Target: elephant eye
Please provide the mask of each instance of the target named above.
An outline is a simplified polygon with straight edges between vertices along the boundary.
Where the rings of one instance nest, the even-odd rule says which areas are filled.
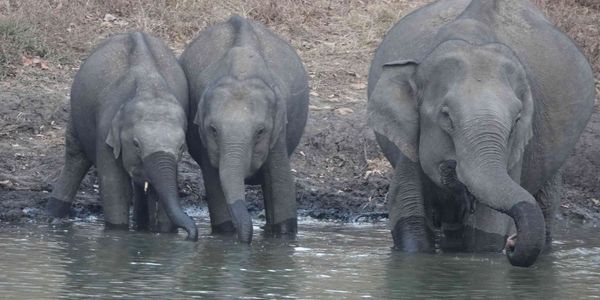
[[[265,132],[265,128],[264,127],[260,127],[258,130],[257,128],[256,135],[258,137],[262,136]]]
[[[447,129],[451,130],[454,128],[452,118],[451,120],[450,112],[449,108],[447,106],[443,106],[440,112],[443,118],[442,122],[443,122],[446,127],[448,127]]]
[[[133,144],[136,148],[140,148],[140,144],[138,140],[135,138],[133,140]]]
[[[515,119],[514,123],[516,124],[514,125],[518,124],[518,123],[521,119],[521,114],[518,114],[516,118]]]
[[[209,126],[211,133],[215,136],[217,136],[218,132],[218,131],[215,125],[214,124],[210,124]]]

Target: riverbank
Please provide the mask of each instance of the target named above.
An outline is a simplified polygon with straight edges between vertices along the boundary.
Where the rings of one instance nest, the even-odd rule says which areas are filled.
[[[386,217],[385,199],[391,167],[381,154],[370,129],[366,127],[366,84],[369,64],[375,49],[388,29],[404,15],[430,1],[386,1],[366,2],[357,0],[343,1],[229,1],[225,3],[210,1],[157,1],[147,4],[114,1],[107,5],[61,1],[0,1],[0,221],[22,222],[42,219],[45,199],[63,163],[65,125],[68,117],[68,99],[71,81],[82,60],[97,43],[109,35],[138,28],[164,38],[178,54],[201,28],[225,20],[234,12],[261,21],[291,43],[299,51],[310,77],[311,91],[309,120],[303,138],[291,161],[296,181],[300,214],[318,219],[342,221],[377,221]],[[598,106],[573,155],[564,167],[566,190],[561,206],[561,215],[568,219],[600,223],[600,113]],[[559,1],[535,0],[553,20],[580,45],[594,66],[597,77],[600,73],[600,33],[597,25],[600,19],[600,9],[589,1]],[[180,167],[180,191],[186,207],[204,207],[206,203],[198,166],[187,155]],[[75,216],[101,215],[96,176],[92,169],[82,183],[74,205]],[[248,187],[247,192],[250,210],[258,215],[263,208],[259,187]]]

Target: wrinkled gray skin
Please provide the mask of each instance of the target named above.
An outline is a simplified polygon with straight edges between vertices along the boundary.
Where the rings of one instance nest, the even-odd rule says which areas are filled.
[[[158,231],[173,231],[180,227],[186,230],[190,240],[197,240],[197,230],[194,221],[184,213],[179,205],[177,190],[177,164],[185,148],[185,136],[187,125],[188,92],[186,78],[171,50],[161,41],[144,33],[133,32],[109,38],[97,47],[80,68],[73,82],[71,93],[71,119],[66,132],[66,144],[65,165],[49,199],[47,210],[50,216],[57,217],[66,216],[82,179],[92,164],[96,165],[105,219],[107,228],[128,228],[130,203],[134,197],[136,223],[138,229],[152,229]],[[148,192],[144,191],[144,182],[149,182]]]
[[[591,115],[595,97],[594,82],[590,66],[574,43],[557,29],[527,0],[442,0],[424,7],[403,18],[389,32],[376,52],[369,75],[368,106],[369,122],[385,155],[394,167],[394,177],[387,197],[389,205],[391,226],[396,248],[406,251],[431,251],[433,246],[431,231],[433,226],[441,227],[444,234],[442,248],[501,251],[507,236],[507,256],[514,266],[531,266],[546,243],[551,240],[550,227],[559,198],[560,180],[559,169],[572,150]]]
[[[188,137],[189,152],[201,167],[205,184],[213,233],[232,233],[236,231],[240,241],[250,243],[252,238],[252,221],[245,205],[245,184],[261,184],[265,203],[266,219],[265,234],[274,236],[285,235],[293,237],[297,231],[297,220],[295,187],[290,167],[289,157],[299,142],[307,120],[309,92],[307,76],[300,59],[288,43],[282,40],[262,25],[234,15],[229,21],[215,25],[201,32],[182,54],[180,60],[189,82],[190,106]]]

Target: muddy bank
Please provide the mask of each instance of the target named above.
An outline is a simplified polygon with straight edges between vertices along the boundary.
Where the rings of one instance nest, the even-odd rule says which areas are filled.
[[[82,60],[94,45],[108,35],[141,28],[166,40],[177,52],[203,28],[210,24],[227,19],[233,12],[261,21],[291,43],[303,59],[310,77],[311,91],[309,120],[303,138],[291,161],[296,181],[298,207],[301,215],[336,221],[376,221],[386,217],[385,196],[388,188],[390,166],[380,153],[372,132],[366,126],[366,85],[368,68],[374,51],[386,31],[405,14],[429,1],[320,1],[292,1],[280,6],[276,0],[265,6],[263,1],[232,1],[236,5],[224,6],[220,1],[201,1],[185,2],[189,7],[173,7],[170,1],[155,1],[142,9],[129,2],[115,2],[107,6],[90,2],[67,2],[37,10],[33,0],[0,4],[0,21],[34,28],[29,38],[41,41],[49,54],[36,64],[29,56],[10,65],[9,76],[0,79],[0,221],[24,222],[43,219],[44,200],[63,163],[64,131],[68,116],[68,96],[72,79]],[[569,219],[600,223],[600,111],[596,110],[575,151],[564,167],[566,190],[561,207],[561,215]],[[600,71],[597,24],[600,12],[579,4],[570,4],[563,0],[554,2],[535,0],[559,26],[573,37],[588,55],[597,75]],[[187,156],[180,166],[180,191],[185,206],[206,206],[199,167]],[[100,215],[101,211],[95,174],[92,169],[83,181],[73,207],[74,216]],[[261,193],[259,187],[247,187],[248,207],[258,215],[263,209]],[[29,44],[23,39],[7,39],[23,49]],[[578,13],[564,16],[572,9]]]

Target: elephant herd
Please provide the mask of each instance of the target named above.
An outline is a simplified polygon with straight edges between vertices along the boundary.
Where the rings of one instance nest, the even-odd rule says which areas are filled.
[[[559,202],[560,169],[590,118],[596,95],[591,67],[576,45],[548,21],[528,0],[440,0],[417,10],[400,20],[386,35],[373,57],[368,79],[368,123],[393,171],[387,198],[394,249],[410,252],[433,252],[437,241],[442,250],[506,251],[510,264],[527,267],[534,263],[541,252],[551,244],[552,219]],[[48,200],[47,213],[54,218],[66,217],[81,181],[91,166],[96,166],[106,228],[129,228],[129,207],[133,203],[135,229],[175,233],[179,227],[185,230],[190,241],[199,239],[195,222],[183,212],[178,200],[177,165],[186,149],[202,170],[213,234],[236,234],[240,242],[251,243],[253,232],[252,219],[245,205],[245,184],[261,185],[264,198],[267,236],[295,236],[297,229],[296,194],[289,160],[302,135],[308,115],[309,89],[307,73],[293,47],[262,25],[235,15],[227,21],[202,30],[178,59],[164,42],[143,32],[134,32],[113,36],[97,46],[78,71],[72,85],[70,119],[65,135],[65,164]],[[434,240],[435,229],[442,231],[439,241]]]

